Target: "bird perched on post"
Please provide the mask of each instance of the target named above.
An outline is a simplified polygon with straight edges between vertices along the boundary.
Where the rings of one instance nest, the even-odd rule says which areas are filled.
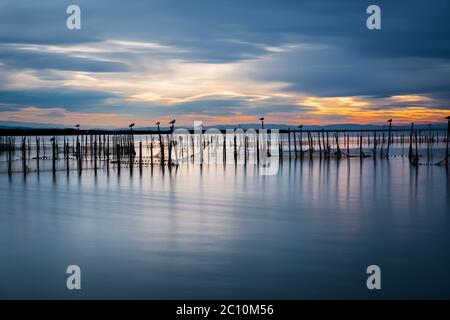
[[[131,123],[129,126],[131,132],[130,133],[130,138],[129,145],[130,155],[136,155],[136,153],[134,149],[134,141],[133,128],[135,125],[135,123]]]
[[[392,121],[392,119],[389,119],[387,122],[391,123]]]
[[[260,120],[262,124],[262,129],[264,129],[264,117],[262,117],[258,120]]]
[[[171,130],[173,133],[174,127],[174,125],[176,121],[174,118],[173,120],[168,123],[171,125]]]
[[[158,122],[160,121],[156,122],[157,130],[159,138],[161,139],[160,128],[160,122]]]

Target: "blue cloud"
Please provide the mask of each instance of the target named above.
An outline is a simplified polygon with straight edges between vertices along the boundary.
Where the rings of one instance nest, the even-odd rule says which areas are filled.
[[[51,69],[71,71],[100,72],[121,72],[128,71],[130,67],[126,64],[121,62],[98,60],[89,58],[71,56],[66,54],[62,54],[43,52],[20,50],[12,48],[0,48],[0,61],[10,67],[22,69],[23,68],[30,69]]]
[[[31,106],[43,108],[51,108],[58,107],[73,111],[84,111],[97,112],[101,108],[109,108],[104,105],[105,100],[110,99],[117,98],[117,96],[108,92],[74,90],[59,88],[57,89],[40,89],[18,90],[0,90],[0,110],[5,111],[17,108],[21,108]]]

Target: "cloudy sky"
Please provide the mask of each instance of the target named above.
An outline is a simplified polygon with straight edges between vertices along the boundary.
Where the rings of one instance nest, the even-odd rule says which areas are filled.
[[[382,123],[392,117],[396,123],[419,122],[441,122],[450,112],[450,3],[446,0],[335,1],[197,0],[99,0],[93,1],[39,0],[0,0],[0,122],[13,121],[72,125],[76,123],[92,126],[124,126],[134,121],[140,127],[177,118],[177,123],[191,125],[194,120],[203,120],[206,125],[223,124],[255,123],[263,115],[268,123],[301,124]],[[366,8],[371,4],[380,5],[382,14],[382,30],[367,30],[366,25]],[[81,30],[67,30],[66,25],[66,7],[74,3],[81,7]]]

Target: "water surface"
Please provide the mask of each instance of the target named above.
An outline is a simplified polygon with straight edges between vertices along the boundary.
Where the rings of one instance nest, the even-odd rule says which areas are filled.
[[[184,165],[164,171],[158,166],[130,172],[123,168],[118,176],[116,169],[98,171],[86,170],[79,176],[77,171],[66,172],[0,175],[0,298],[156,298],[160,299],[237,298],[450,298],[450,198],[448,169],[440,166],[411,166],[406,158],[379,160],[357,158],[337,160],[284,160],[275,176],[260,176],[256,166],[230,165]],[[66,290],[66,267],[73,263],[82,268],[82,290],[77,292]],[[378,264],[382,271],[382,290],[375,292],[366,289],[366,266]]]

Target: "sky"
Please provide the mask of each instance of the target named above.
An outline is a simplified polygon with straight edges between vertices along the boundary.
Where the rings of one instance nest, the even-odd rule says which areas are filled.
[[[390,118],[397,124],[442,122],[450,113],[450,4],[447,0],[391,0],[387,1],[341,0],[310,1],[222,0],[104,0],[88,1],[46,0],[0,0],[0,123],[7,121],[90,126],[126,126],[133,121],[138,126],[152,126],[157,121],[164,123],[176,118],[177,124],[188,125],[200,120],[207,125],[257,123],[260,117],[265,117],[265,123],[317,125],[353,123],[366,124],[383,124]],[[81,30],[69,30],[66,26],[66,8],[73,3],[81,7]],[[381,8],[381,30],[370,30],[366,28],[367,6],[375,4]]]

